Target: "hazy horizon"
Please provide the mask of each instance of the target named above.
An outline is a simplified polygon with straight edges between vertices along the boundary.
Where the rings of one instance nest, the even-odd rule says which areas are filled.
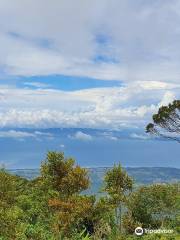
[[[1,153],[1,159],[5,159],[0,163],[4,163],[7,168],[38,168],[42,160],[44,160],[48,151],[63,151],[68,158],[70,156],[75,158],[78,164],[85,167],[100,166],[111,166],[115,163],[120,162],[123,167],[173,167],[180,168],[179,158],[177,153],[179,149],[179,144],[172,141],[166,141],[144,138],[136,129],[132,135],[132,130],[125,131],[113,131],[89,129],[78,129],[47,129],[41,130],[36,129],[12,130],[5,131],[6,135],[2,138],[0,138],[0,145],[2,146]],[[15,137],[11,137],[14,133]],[[11,151],[8,150],[10,146]]]

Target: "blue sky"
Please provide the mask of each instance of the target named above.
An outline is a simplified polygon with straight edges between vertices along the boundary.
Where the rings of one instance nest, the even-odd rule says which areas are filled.
[[[120,139],[113,135],[109,139],[111,148],[109,154],[116,145],[114,152],[119,149],[117,142],[121,145],[124,137],[124,144],[128,147],[130,139],[136,146],[138,141],[146,147],[146,142],[151,141],[144,131],[146,124],[151,120],[151,116],[162,106],[180,97],[180,50],[180,31],[179,27],[180,21],[180,2],[176,0],[171,1],[163,0],[142,1],[124,0],[106,0],[68,1],[62,0],[46,1],[40,0],[35,2],[31,0],[24,1],[16,0],[1,0],[0,5],[0,110],[0,143],[3,148],[15,140],[15,147],[13,151],[14,161],[19,157],[20,152],[16,151],[22,143],[27,142],[27,151],[31,152],[32,144],[37,142],[37,137],[42,140],[40,151],[43,156],[43,143],[46,147],[48,139],[50,147],[56,146],[57,136],[52,136],[44,140],[44,134],[38,134],[34,132],[47,129],[67,128],[71,132],[72,127],[78,130],[73,134],[80,135],[82,147],[83,143],[82,138],[93,138],[94,142],[98,141],[97,136],[86,134],[85,130],[79,133],[78,129],[95,129],[99,131],[116,131],[120,133],[125,132]],[[149,155],[155,151],[150,149],[143,152],[140,158],[142,165],[146,165],[145,155]],[[0,162],[11,165],[12,159],[8,159],[8,152],[5,152]],[[69,138],[68,132],[64,137],[68,142],[67,146],[73,146],[72,141],[77,138]],[[164,155],[165,163],[170,164],[170,156]],[[175,159],[178,152],[176,143],[174,143]],[[84,163],[90,165],[95,161],[96,155],[93,160]],[[21,166],[28,165],[28,160],[24,160]],[[162,149],[167,143],[159,142]],[[32,159],[39,164],[37,155]],[[83,164],[83,153],[79,157]],[[86,148],[88,155],[92,148]],[[35,129],[32,134],[27,129]],[[133,155],[139,159],[139,155]],[[109,164],[114,163],[111,159]],[[130,156],[126,153],[125,157]],[[133,164],[130,160],[129,164]]]
[[[57,89],[65,91],[72,91],[84,89],[97,88],[112,87],[116,87],[121,86],[121,82],[119,81],[110,81],[112,80],[103,81],[98,79],[94,79],[86,77],[69,76],[61,75],[51,75],[49,76],[38,76],[23,78],[18,79],[18,80],[16,84],[19,88],[22,88],[27,87],[35,89],[38,87],[38,83],[39,83],[39,87],[50,88]]]

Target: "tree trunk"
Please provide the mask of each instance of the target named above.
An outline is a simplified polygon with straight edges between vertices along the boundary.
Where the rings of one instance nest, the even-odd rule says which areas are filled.
[[[122,207],[120,202],[119,211],[119,225],[120,233],[122,233]]]

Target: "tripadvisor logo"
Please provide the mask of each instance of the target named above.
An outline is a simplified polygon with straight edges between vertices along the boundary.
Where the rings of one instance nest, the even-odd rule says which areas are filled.
[[[138,236],[140,236],[144,234],[172,234],[174,231],[171,229],[148,229],[144,228],[144,229],[141,227],[137,227],[135,230],[135,234]]]
[[[144,231],[143,228],[139,227],[138,226],[135,230],[135,234],[138,236],[139,236],[143,235]]]

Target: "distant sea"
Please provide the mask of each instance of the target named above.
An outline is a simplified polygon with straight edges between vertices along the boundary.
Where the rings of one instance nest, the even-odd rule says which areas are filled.
[[[129,168],[125,168],[125,169],[130,176],[134,179],[135,185],[144,185],[156,183],[175,183],[180,182],[180,169],[176,168],[162,167],[141,167],[133,168],[127,167]],[[89,174],[91,183],[91,188],[86,192],[92,194],[97,194],[102,186],[103,182],[104,174],[111,168],[107,167],[97,167],[95,168],[86,168],[89,170]],[[40,170],[38,169],[14,169],[12,170],[7,170],[11,173],[28,179],[31,180],[39,176],[40,174]]]

